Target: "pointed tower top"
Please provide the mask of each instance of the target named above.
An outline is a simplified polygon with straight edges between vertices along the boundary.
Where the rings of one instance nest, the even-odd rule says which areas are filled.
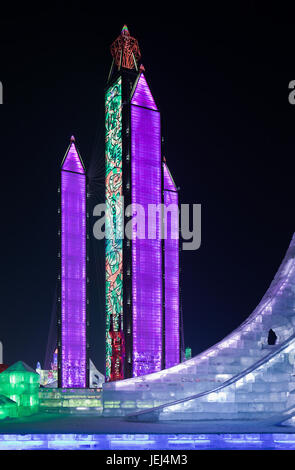
[[[114,62],[117,66],[120,71],[121,67],[129,69],[134,69],[138,70],[138,63],[141,57],[138,41],[130,35],[128,28],[125,24],[121,30],[121,34],[117,38],[111,45],[110,49]]]
[[[127,25],[124,25],[121,31],[121,35],[122,34],[130,35]]]
[[[64,170],[82,174],[85,174],[85,167],[76,145],[74,136],[71,136],[70,143],[70,144],[67,149],[66,153],[64,157],[61,165],[61,169]]]
[[[138,77],[137,81],[136,81],[131,103],[140,106],[155,110],[159,110],[158,109],[151,92],[144,75],[142,72]]]
[[[164,190],[168,190],[170,191],[177,192],[178,188],[176,186],[174,180],[168,167],[165,158],[164,169]]]

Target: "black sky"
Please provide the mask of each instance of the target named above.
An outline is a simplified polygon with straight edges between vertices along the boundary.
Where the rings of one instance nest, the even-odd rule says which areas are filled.
[[[33,366],[44,358],[56,279],[57,253],[57,185],[58,169],[71,135],[75,135],[86,166],[99,170],[100,177],[103,163],[103,138],[104,86],[111,62],[109,47],[125,23],[139,42],[147,78],[163,117],[167,162],[176,182],[181,188],[181,203],[202,203],[202,246],[197,252],[182,252],[182,291],[185,343],[191,346],[195,354],[220,340],[248,316],[265,292],[283,257],[295,228],[294,156],[295,152],[295,107],[288,103],[288,83],[295,78],[294,41],[295,20],[293,12],[258,9],[249,2],[247,7],[229,11],[214,8],[192,14],[188,12],[154,15],[111,15],[74,1],[70,10],[60,6],[43,7],[40,11],[19,10],[2,15],[0,22],[0,79],[3,83],[4,103],[0,108],[1,196],[2,205],[1,256],[0,338],[4,346],[4,361],[9,364],[21,359]],[[91,356],[99,368],[103,370],[104,338],[102,269],[96,274],[92,267],[91,330]],[[102,195],[103,181],[101,177],[97,187],[97,195]]]

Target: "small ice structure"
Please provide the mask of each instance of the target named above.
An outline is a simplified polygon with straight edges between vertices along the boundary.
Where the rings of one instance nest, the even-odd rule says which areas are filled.
[[[57,370],[44,370],[40,368],[36,368],[36,372],[39,374],[40,378],[40,384],[44,387],[48,387],[50,388],[57,387],[57,383],[58,375]]]
[[[105,378],[103,374],[98,371],[91,359],[89,361],[89,387],[92,388],[102,388],[104,381],[105,383]]]
[[[18,416],[28,416],[37,412],[39,408],[39,375],[27,365],[21,361],[19,361],[8,368],[0,374],[0,393],[17,403],[17,407]]]

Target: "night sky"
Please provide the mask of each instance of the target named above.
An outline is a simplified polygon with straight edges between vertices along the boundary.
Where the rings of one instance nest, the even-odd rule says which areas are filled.
[[[104,89],[111,62],[109,46],[118,35],[124,23],[128,25],[130,33],[138,39],[147,79],[163,117],[166,160],[180,191],[181,203],[202,203],[202,242],[200,250],[182,252],[182,296],[185,344],[191,346],[194,355],[220,340],[247,318],[264,294],[277,270],[295,230],[295,178],[293,161],[295,156],[295,107],[288,103],[288,83],[295,79],[294,16],[291,11],[260,10],[252,6],[234,11],[217,10],[155,15],[111,15],[73,1],[71,9],[52,5],[39,11],[17,10],[2,15],[0,21],[0,79],[3,84],[4,103],[0,108],[1,206],[1,310],[0,339],[3,343],[5,364],[23,360],[34,367],[37,361],[44,361],[57,275],[57,191],[59,166],[69,142],[70,136],[74,134],[83,159],[90,172],[94,190],[93,203],[103,200],[104,132]],[[97,241],[91,240],[91,320],[90,354],[97,367],[104,371],[103,250]]]

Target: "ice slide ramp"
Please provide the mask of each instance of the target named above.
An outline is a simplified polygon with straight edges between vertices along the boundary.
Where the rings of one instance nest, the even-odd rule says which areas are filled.
[[[213,390],[193,395],[176,401],[167,405],[159,406],[147,411],[137,412],[127,418],[132,421],[152,421],[184,420],[188,421],[213,420],[247,420],[266,421],[270,424],[281,424],[295,415],[295,334],[292,337],[277,347],[266,357],[261,359],[241,373],[236,375]]]
[[[148,375],[105,384],[103,390],[104,416],[123,416],[141,410],[147,410],[213,390],[259,363],[263,358],[266,362],[280,346],[293,337],[295,330],[295,235],[293,235],[290,245],[278,271],[266,293],[257,307],[249,317],[235,330],[221,341],[204,352],[185,362],[168,369]],[[270,327],[274,330],[278,338],[275,346],[268,346],[267,341],[268,334]]]

